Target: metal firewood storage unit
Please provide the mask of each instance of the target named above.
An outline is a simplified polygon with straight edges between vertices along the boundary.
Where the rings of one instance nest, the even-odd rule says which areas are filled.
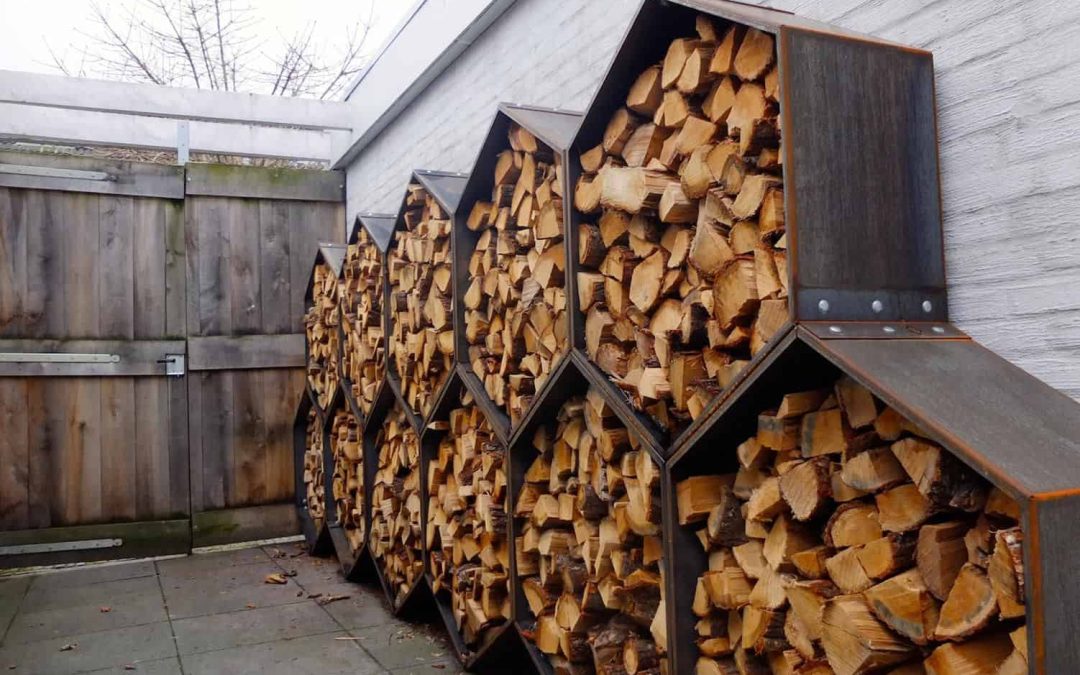
[[[386,349],[386,337],[389,333],[388,306],[388,285],[386,279],[386,256],[396,217],[391,214],[361,213],[357,216],[345,250],[358,245],[362,230],[378,251],[383,270],[381,277],[383,342]],[[344,354],[347,349],[344,314],[339,325],[341,329],[339,339],[342,346],[338,361],[342,393],[362,426],[367,415],[353,395],[352,390],[353,383],[344,365]],[[385,372],[375,396],[376,400],[382,395],[386,386]],[[339,280],[343,282],[345,271],[343,266],[339,273]],[[384,355],[384,371],[386,357]]]
[[[330,538],[325,517],[317,520],[312,517],[307,504],[307,486],[305,480],[305,457],[309,442],[309,424],[313,422],[319,434],[325,424],[314,403],[314,397],[306,386],[299,403],[293,427],[293,456],[295,493],[294,500],[306,547],[314,555],[323,555],[335,551]]]
[[[996,355],[947,324],[933,325],[941,331],[914,331],[900,324],[810,323],[791,331],[696,432],[687,436],[670,460],[665,478],[671,487],[689,476],[733,471],[736,465],[735,446],[755,430],[758,412],[773,406],[782,394],[822,387],[845,373],[871,391],[875,396],[929,433],[934,440],[1021,506],[1030,673],[1075,673],[1080,666],[1080,651],[1074,641],[1080,595],[1069,574],[1080,551],[1076,513],[1080,507],[1080,405]],[[673,571],[668,590],[675,603],[669,619],[675,672],[689,672],[696,658],[691,607],[696,579],[707,566],[706,555],[693,533],[679,526],[677,515],[668,510],[664,527],[670,533],[668,555]],[[881,338],[886,327],[895,329],[888,339]]]
[[[564,247],[571,236],[567,229],[572,189],[566,178],[566,168],[569,162],[568,149],[582,117],[577,113],[504,103],[500,103],[464,188],[454,217],[453,250],[455,305],[455,361],[463,365],[462,376],[476,394],[478,403],[498,436],[505,443],[512,432],[510,416],[491,400],[469,362],[469,345],[466,338],[464,299],[470,284],[469,262],[482,231],[472,231],[466,225],[473,205],[491,198],[494,171],[501,153],[510,148],[507,138],[511,125],[516,124],[530,133],[557,157],[563,168],[562,185],[563,195],[562,214]],[[568,296],[571,292],[571,270],[574,262],[567,257],[564,288]],[[558,366],[558,362],[569,352],[568,348],[552,364],[552,373]],[[544,386],[536,391],[534,401],[543,397]],[[570,308],[568,297],[567,314]]]
[[[716,20],[758,29],[776,38],[785,222],[788,242],[788,323],[686,430],[686,435],[724,399],[796,322],[817,320],[947,321],[932,54],[801,18],[790,13],[722,0],[644,0],[588,109],[569,152],[568,173],[572,186],[582,177],[580,155],[598,145],[613,114],[626,103],[626,95],[639,73],[662,60],[674,38],[696,38],[695,19],[702,13]],[[640,412],[635,421],[640,434],[653,436],[669,456],[677,442]],[[584,316],[578,309],[578,294],[571,292],[572,335],[576,349],[584,349]],[[568,231],[593,218],[573,207]],[[569,261],[577,268],[578,239],[568,236]]]
[[[340,275],[341,267],[346,253],[347,247],[341,244],[320,243],[312,266],[304,296],[304,303],[305,311],[311,308],[314,302],[316,269],[321,265],[325,264],[336,278]],[[306,389],[312,397],[313,402],[321,417],[325,418],[327,411],[335,405],[337,397],[341,395],[340,387],[336,387],[324,409],[319,406],[316,394],[312,388],[307,371],[310,365],[311,353],[311,346],[305,339],[305,375]],[[335,354],[327,367],[339,370],[340,362],[340,354]]]
[[[478,396],[477,387],[469,386],[463,379],[465,368],[458,364],[434,406],[430,419],[421,436],[422,511],[425,528],[424,545],[425,579],[429,588],[435,588],[431,562],[431,551],[426,534],[426,528],[432,517],[429,513],[431,495],[428,483],[431,463],[437,459],[439,442],[451,432],[430,426],[435,422],[448,422],[451,411],[462,406],[461,399],[466,392],[472,395],[474,405],[479,408],[482,415],[487,416]],[[453,612],[449,591],[441,590],[432,595],[439,615],[446,628],[455,655],[466,668],[484,672],[488,669],[497,669],[505,658],[513,656],[519,645],[513,619],[489,630],[478,649],[470,649],[463,639]],[[504,464],[509,472],[509,460],[505,444],[499,439],[500,450],[504,455]],[[511,565],[514,565],[508,513],[507,534]],[[509,590],[513,607],[513,584],[511,580]],[[488,423],[494,428],[491,419],[487,418]],[[512,580],[512,573],[507,569],[508,575]]]
[[[363,577],[363,561],[367,553],[367,536],[370,525],[370,510],[368,506],[368,488],[366,480],[366,466],[368,458],[363,451],[363,424],[356,411],[346,398],[346,391],[343,383],[339,380],[339,392],[327,413],[322,426],[323,442],[326,527],[344,576],[348,581],[355,581]],[[335,423],[338,414],[350,417],[357,426],[361,451],[360,470],[364,483],[361,487],[361,518],[364,530],[359,545],[354,548],[350,542],[340,519],[335,491],[335,475],[338,470],[333,438],[336,432]]]
[[[419,184],[436,202],[452,223],[466,180],[465,174],[448,172],[417,169],[410,177],[409,185]],[[414,422],[418,433],[422,431],[423,423],[428,416],[406,404],[402,388],[404,384],[392,351],[394,332],[393,308],[391,306],[392,290],[391,283],[387,281],[387,295],[384,305],[387,316],[387,375],[392,387],[404,406],[408,415]],[[405,217],[408,206],[408,193],[406,189],[386,248],[387,274],[389,280],[390,253],[397,242],[398,233],[406,230]],[[453,270],[454,240],[452,233],[450,238],[451,252],[451,270]],[[431,400],[438,401],[441,392],[435,390]],[[447,372],[444,388],[453,372]],[[453,293],[454,284],[452,280],[450,287]],[[451,302],[459,300],[452,297]]]

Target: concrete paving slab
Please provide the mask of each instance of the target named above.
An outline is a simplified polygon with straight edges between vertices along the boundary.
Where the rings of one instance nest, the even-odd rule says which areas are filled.
[[[345,632],[339,632],[271,642],[191,655],[183,655],[181,659],[185,675],[267,675],[280,673],[322,675],[381,675],[386,671],[351,640],[336,640],[349,637]]]
[[[0,580],[0,645],[2,645],[5,634],[20,608],[20,604],[32,582],[33,578],[28,576]]]
[[[122,598],[147,594],[161,596],[157,577],[150,576],[108,581],[80,586],[52,586],[42,582],[32,584],[26,595],[22,605],[25,611],[39,611],[86,606],[100,607],[122,602]]]
[[[347,599],[338,600],[323,605],[323,609],[328,613],[346,630],[393,624],[395,620],[386,603],[381,589],[375,581],[375,585],[364,585],[345,583],[323,584],[304,584],[304,589],[308,595],[317,594],[324,598],[332,596],[349,595]]]
[[[106,630],[165,621],[167,617],[160,592],[129,593],[105,599],[108,604],[98,605],[80,605],[35,611],[33,606],[24,607],[12,622],[2,644],[10,645],[62,637],[66,635],[91,633]]]
[[[83,635],[73,635],[65,637],[0,647],[0,669],[10,669],[19,675],[63,675],[123,666],[134,662],[156,660],[176,655],[171,632],[167,621],[143,626],[129,627]],[[74,645],[69,649],[63,649],[67,645]]]
[[[182,590],[165,590],[166,606],[169,615],[173,620],[264,607],[274,607],[305,601],[305,594],[302,588],[291,581],[285,585],[271,585],[262,582],[218,589],[193,587]]]
[[[358,644],[374,657],[382,667],[390,670],[411,667],[415,668],[435,662],[443,661],[454,658],[445,642],[445,637],[440,627],[397,623],[390,626],[381,626],[349,631],[358,638]]]
[[[157,569],[162,576],[166,576],[203,573],[209,572],[216,573],[224,569],[258,563],[268,563],[268,557],[261,548],[253,547],[239,550],[190,555],[184,558],[177,558],[157,562]]]
[[[177,641],[177,647],[181,655],[217,650],[258,643],[332,632],[341,630],[337,623],[312,600],[302,603],[204,616],[172,622]]]
[[[455,659],[449,659],[426,663],[418,666],[411,666],[395,669],[388,671],[391,675],[431,675],[434,673],[439,673],[443,675],[468,675],[467,671],[461,669],[460,663]],[[525,665],[522,669],[523,675],[531,670]]]
[[[34,577],[34,587],[42,587],[55,588],[81,586],[104,582],[152,576],[156,574],[154,561],[139,561],[120,564],[70,568],[47,573]]]

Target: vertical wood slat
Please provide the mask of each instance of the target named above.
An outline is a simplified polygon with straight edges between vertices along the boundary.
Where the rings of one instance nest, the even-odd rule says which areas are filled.
[[[6,189],[0,189],[0,337],[8,337],[18,335],[23,328],[23,322],[27,265],[27,225],[21,213],[23,198],[22,192]]]
[[[0,466],[0,529],[24,529],[29,527],[30,518],[29,477],[29,440],[28,420],[25,414],[27,399],[27,389],[22,379],[0,379]]]
[[[55,490],[55,476],[52,468],[54,463],[50,446],[45,391],[46,381],[42,379],[29,379],[25,381],[26,393],[26,405],[28,461],[28,499],[29,517],[28,528],[47,528],[52,522],[52,509],[50,493]]]

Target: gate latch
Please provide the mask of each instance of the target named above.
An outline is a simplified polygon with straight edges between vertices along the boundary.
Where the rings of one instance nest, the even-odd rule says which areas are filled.
[[[164,358],[157,361],[159,363],[165,364],[165,375],[171,377],[183,377],[186,373],[185,360],[185,356],[181,354],[167,354]]]

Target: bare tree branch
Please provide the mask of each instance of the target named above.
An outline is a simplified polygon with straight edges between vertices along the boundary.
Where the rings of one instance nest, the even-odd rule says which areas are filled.
[[[275,95],[320,98],[334,98],[365,65],[374,1],[367,0],[367,17],[348,26],[344,33],[344,42],[328,41],[312,20],[288,36],[279,35],[277,41],[259,38],[259,15],[251,7],[236,0],[112,0],[108,3],[93,0],[90,5],[91,19],[86,30],[77,30],[87,42],[74,50],[83,58],[78,72],[111,79],[148,81],[155,84],[187,86],[233,91],[249,87]],[[51,66],[68,76],[74,73],[66,54],[58,54],[50,48]]]

